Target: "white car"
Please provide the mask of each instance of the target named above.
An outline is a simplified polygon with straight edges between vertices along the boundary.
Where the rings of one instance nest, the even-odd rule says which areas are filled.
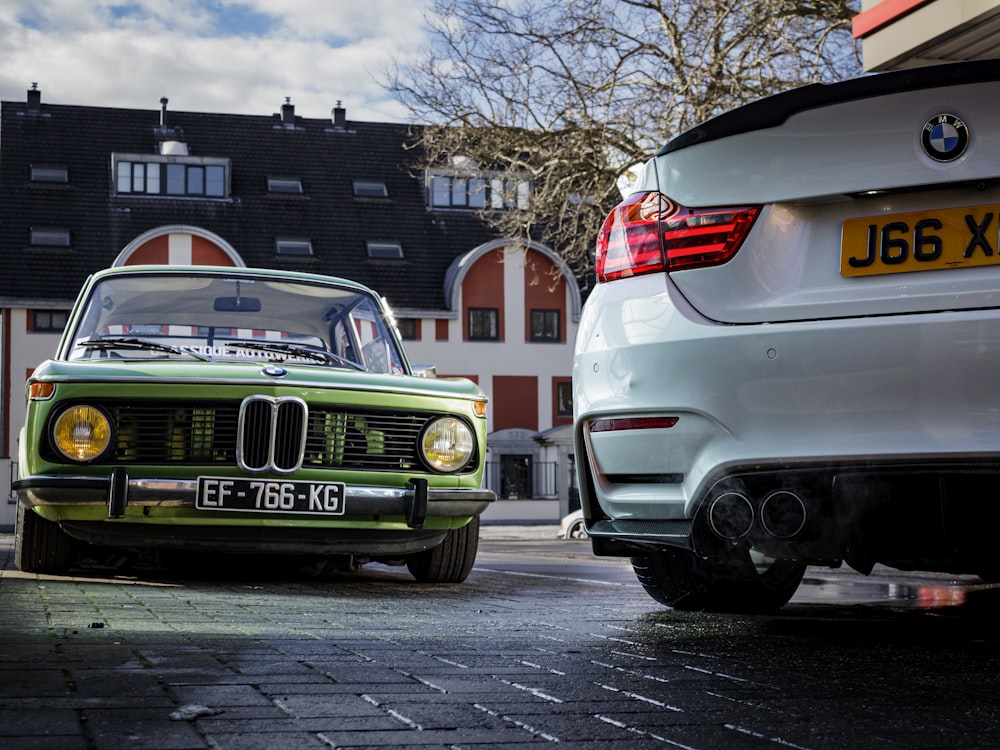
[[[587,539],[588,537],[583,516],[582,509],[577,509],[568,514],[561,519],[559,529],[557,533],[557,538],[569,540],[574,540]]]
[[[1000,60],[907,70],[786,92],[717,117],[665,144],[647,164],[634,193],[610,213],[596,244],[597,285],[585,305],[574,360],[575,442],[584,515],[596,554],[631,557],[638,578],[653,598],[675,608],[737,611],[778,609],[792,597],[807,565],[848,566],[867,574],[876,562],[898,568],[997,575],[1000,562],[1000,339]]]

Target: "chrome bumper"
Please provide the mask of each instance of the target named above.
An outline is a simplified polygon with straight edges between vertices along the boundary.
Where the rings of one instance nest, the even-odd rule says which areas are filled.
[[[28,507],[52,505],[107,505],[109,518],[124,517],[126,507],[186,508],[194,509],[198,483],[197,479],[153,479],[128,477],[123,469],[119,468],[106,477],[78,476],[35,476],[19,479],[12,483],[12,489]],[[404,488],[395,488],[347,485],[345,495],[350,512],[349,517],[366,516],[377,517],[405,516],[409,527],[420,528],[427,517],[471,517],[480,515],[496,497],[492,491],[484,489],[443,489],[429,488],[425,479],[415,478]]]

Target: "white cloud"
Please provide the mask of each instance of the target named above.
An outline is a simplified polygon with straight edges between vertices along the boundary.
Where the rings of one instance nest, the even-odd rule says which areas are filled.
[[[428,0],[249,0],[239,3],[228,0],[127,0],[117,3],[82,0],[7,0],[0,9],[0,99],[21,101],[32,82],[38,82],[44,102],[157,110],[161,96],[170,98],[170,109],[267,115],[277,111],[287,95],[296,106],[296,113],[309,117],[327,117],[337,100],[342,100],[351,120],[404,121],[407,112],[388,97],[378,81],[394,57],[419,52],[424,41],[423,14]]]

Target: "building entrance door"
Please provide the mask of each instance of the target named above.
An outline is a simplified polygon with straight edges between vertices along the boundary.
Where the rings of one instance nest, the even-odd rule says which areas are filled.
[[[532,474],[532,457],[528,455],[513,455],[509,454],[500,456],[501,470],[501,497],[505,499],[526,499],[532,496],[531,478]]]

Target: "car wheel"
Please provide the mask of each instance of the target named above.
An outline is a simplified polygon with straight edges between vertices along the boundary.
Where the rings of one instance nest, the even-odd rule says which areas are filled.
[[[668,547],[647,556],[632,558],[632,564],[638,579],[648,594],[657,601],[678,610],[747,613],[773,612],[786,604],[795,592],[804,574],[806,565],[798,561],[768,558],[744,548],[737,549],[730,555],[704,559],[685,549]]]
[[[58,525],[45,519],[18,503],[16,512],[14,562],[21,571],[31,573],[62,573],[69,569],[76,560],[77,554],[77,542],[62,531]]]
[[[480,522],[478,516],[461,528],[450,530],[441,544],[429,550],[409,556],[406,561],[407,568],[418,581],[432,583],[456,583],[464,581],[473,567],[478,548]]]
[[[571,526],[566,535],[568,539],[588,539],[589,537],[583,521],[578,521]]]

